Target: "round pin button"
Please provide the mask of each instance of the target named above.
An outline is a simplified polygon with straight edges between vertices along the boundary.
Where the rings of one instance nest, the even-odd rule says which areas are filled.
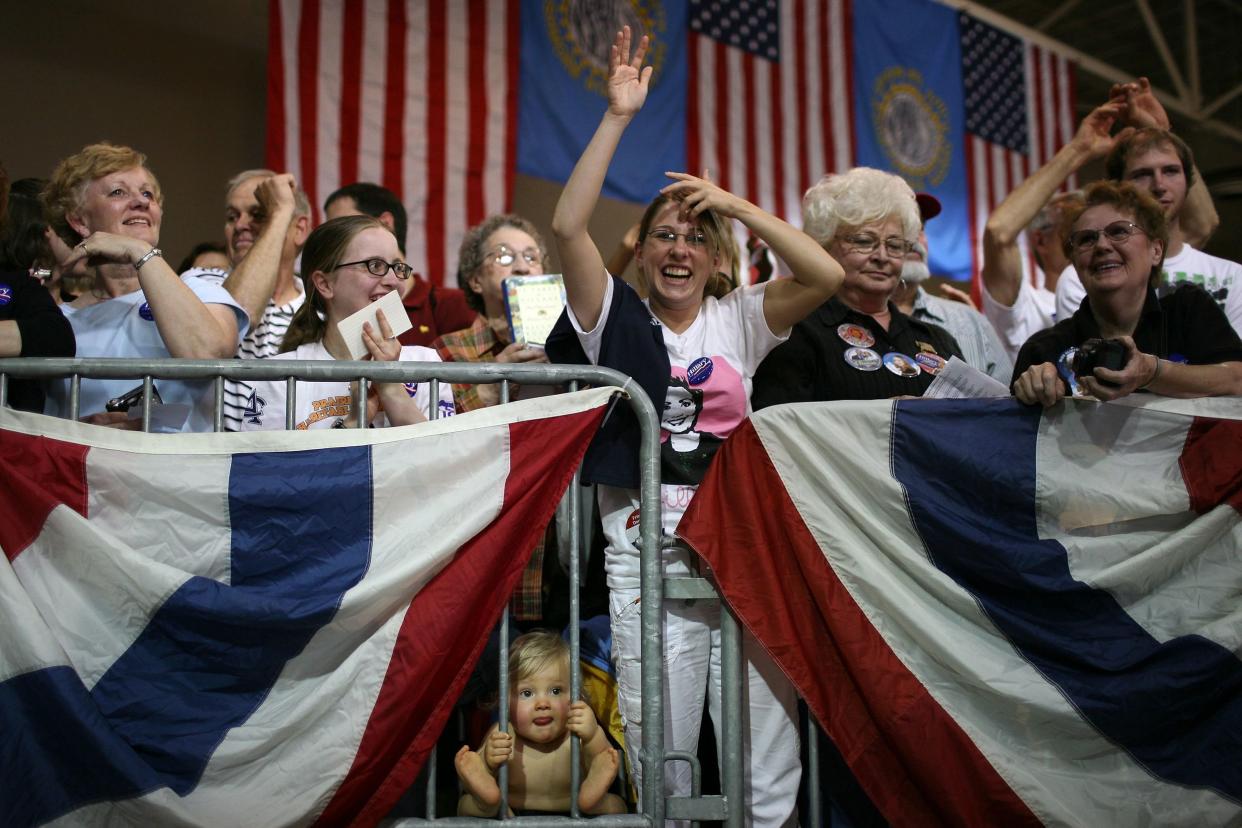
[[[844,360],[855,369],[867,372],[875,371],[879,369],[882,363],[880,355],[869,348],[853,347],[844,352]]]
[[[849,345],[861,348],[869,348],[875,344],[875,338],[869,330],[862,326],[850,323],[843,323],[837,327],[838,336]]]
[[[921,369],[914,359],[904,354],[896,352],[891,352],[884,355],[883,364],[889,371],[899,376],[910,378],[916,377],[921,373]]]
[[[711,375],[714,369],[714,365],[712,361],[709,357],[700,357],[692,362],[687,369],[687,380],[689,385],[699,385],[707,381]]]

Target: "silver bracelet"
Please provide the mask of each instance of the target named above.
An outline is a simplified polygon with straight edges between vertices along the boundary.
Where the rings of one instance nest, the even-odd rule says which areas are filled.
[[[1161,365],[1162,361],[1157,355],[1156,360],[1156,366],[1150,379],[1143,385],[1139,386],[1137,390],[1144,390],[1149,388],[1158,378],[1161,372]]]
[[[157,256],[162,257],[162,251],[156,247],[152,247],[149,251],[140,258],[134,265],[135,272],[139,270],[151,259]]]

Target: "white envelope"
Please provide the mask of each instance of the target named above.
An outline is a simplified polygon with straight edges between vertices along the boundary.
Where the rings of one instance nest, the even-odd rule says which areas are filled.
[[[370,321],[374,333],[378,336],[380,328],[376,319],[376,311],[382,310],[394,337],[399,336],[413,326],[401,302],[400,291],[394,290],[381,298],[342,320],[338,324],[338,328],[350,352],[352,358],[356,360],[363,358],[369,353],[364,343],[362,335],[363,324]]]

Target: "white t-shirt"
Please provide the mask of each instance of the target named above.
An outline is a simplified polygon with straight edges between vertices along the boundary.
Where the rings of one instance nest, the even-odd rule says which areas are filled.
[[[296,386],[295,429],[329,428],[351,416],[351,394],[349,381],[297,381]],[[225,412],[230,426],[242,431],[281,430],[285,428],[286,384],[284,379],[249,383],[244,410]],[[270,357],[275,360],[333,360],[321,342],[302,344],[296,350]],[[402,346],[400,362],[441,362],[436,350],[420,346]],[[406,385],[406,392],[414,397],[423,415],[430,417],[430,382]],[[439,414],[441,418],[453,415],[455,411],[450,384],[442,381],[439,385]],[[391,425],[382,411],[371,423],[375,428]]]
[[[984,315],[993,325],[1010,360],[1015,361],[1020,348],[1031,335],[1053,325],[1056,319],[1056,298],[1054,293],[1044,288],[1034,288],[1024,278],[1020,284],[1018,295],[1012,307],[1003,305],[991,297],[986,285],[981,285]]]
[[[154,316],[143,292],[139,290],[82,308],[75,308],[67,304],[60,307],[74,330],[78,357],[169,359],[170,355],[154,320]],[[179,431],[212,431],[213,384],[209,381],[177,381],[156,378],[154,384],[164,404],[186,406],[189,410],[184,420],[178,415],[175,420],[184,424]],[[109,400],[124,395],[142,383],[139,378],[103,380],[82,379],[80,389],[80,416],[103,412]],[[248,320],[244,310],[221,286],[185,274],[180,278],[204,304],[221,304],[232,308],[237,319],[239,341],[246,333]],[[50,381],[44,413],[62,417],[69,416],[69,379]],[[178,430],[157,428],[152,430]]]
[[[737,289],[722,299],[706,298],[696,319],[687,330],[679,335],[661,326],[672,375],[662,410],[662,534],[670,538],[697,488],[697,483],[719,444],[750,414],[751,377],[764,357],[789,335],[770,332],[763,312],[764,284]],[[638,589],[640,580],[639,553],[636,545],[639,535],[639,490],[600,485],[598,497],[604,534],[608,542],[604,564],[610,589]],[[609,279],[600,320],[592,331],[584,332],[570,309],[569,318],[590,361],[596,364],[613,297],[614,281]],[[664,558],[664,573],[671,575],[689,575],[689,558],[681,553]],[[690,479],[696,482],[669,482]]]
[[[1207,290],[1227,314],[1234,329],[1242,336],[1242,297],[1237,296],[1242,289],[1242,265],[1205,253],[1185,243],[1177,256],[1167,257],[1163,264],[1163,279],[1166,284],[1173,285],[1185,282],[1192,282]],[[1058,318],[1066,318],[1077,310],[1086,292],[1074,267],[1070,264],[1062,274],[1057,286],[1057,306]]]

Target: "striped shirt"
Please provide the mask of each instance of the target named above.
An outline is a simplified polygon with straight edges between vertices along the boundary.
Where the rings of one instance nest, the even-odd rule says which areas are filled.
[[[264,359],[280,353],[284,338],[294,315],[305,299],[303,283],[299,277],[292,280],[299,293],[294,299],[284,305],[278,305],[270,299],[259,322],[252,326],[239,346],[236,357],[242,359]],[[242,415],[253,406],[253,390],[250,385],[239,381],[225,380],[223,424],[226,431],[240,431]],[[190,269],[187,273],[217,284],[222,285],[228,275],[227,271],[211,268]]]

